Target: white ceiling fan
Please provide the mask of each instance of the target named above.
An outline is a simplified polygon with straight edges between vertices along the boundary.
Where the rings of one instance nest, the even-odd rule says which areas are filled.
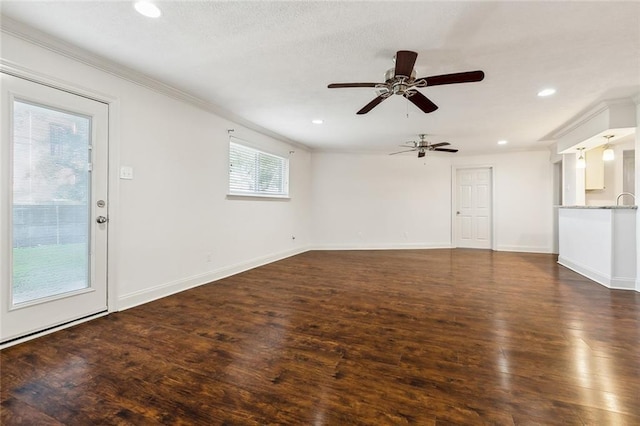
[[[447,142],[442,142],[433,144],[426,140],[426,134],[419,134],[420,141],[411,141],[399,146],[411,149],[409,149],[389,154],[390,155],[394,155],[407,152],[418,152],[418,158],[421,158],[425,156],[427,151],[435,151],[456,153],[459,149],[446,148],[442,148],[451,144]]]

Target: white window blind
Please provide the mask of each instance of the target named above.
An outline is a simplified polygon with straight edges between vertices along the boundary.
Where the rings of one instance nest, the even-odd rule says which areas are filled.
[[[263,196],[288,197],[288,159],[271,154],[234,142],[230,142],[229,193],[233,195]]]

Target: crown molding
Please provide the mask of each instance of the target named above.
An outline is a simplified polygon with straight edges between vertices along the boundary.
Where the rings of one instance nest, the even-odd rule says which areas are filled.
[[[194,106],[269,137],[288,144],[311,152],[313,150],[306,145],[288,138],[278,133],[263,127],[221,107],[198,97],[169,85],[133,69],[117,63],[87,50],[57,38],[14,19],[0,15],[0,31],[55,53],[99,70],[106,73],[164,95],[190,104]]]
[[[540,140],[557,140],[570,133],[591,120],[599,114],[616,105],[635,103],[633,98],[621,98],[619,99],[615,99],[603,101],[589,108],[575,116],[567,122],[544,137]]]

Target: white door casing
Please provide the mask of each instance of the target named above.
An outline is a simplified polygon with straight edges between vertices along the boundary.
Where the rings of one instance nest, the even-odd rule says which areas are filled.
[[[100,215],[108,219],[108,105],[88,98],[10,75],[1,73],[2,144],[0,159],[0,208],[1,214],[0,229],[0,315],[2,322],[0,329],[0,344],[34,333],[103,312],[107,311],[107,222],[99,224],[95,221]],[[89,196],[85,203],[88,226],[86,242],[87,260],[86,288],[52,294],[46,297],[36,297],[30,300],[17,298],[13,288],[14,270],[14,211],[13,207],[14,187],[14,122],[14,109],[25,105],[72,117],[81,117],[89,123],[87,139],[90,146],[87,157],[90,164],[86,168]],[[40,167],[36,161],[35,168]]]
[[[456,173],[455,193],[454,238],[455,247],[468,248],[492,249],[492,167],[480,167],[478,168],[457,168]]]

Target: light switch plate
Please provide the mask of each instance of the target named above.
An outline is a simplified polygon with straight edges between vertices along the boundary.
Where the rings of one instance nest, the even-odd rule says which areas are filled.
[[[120,173],[120,179],[124,179],[131,180],[133,179],[133,168],[129,166],[121,166]]]

